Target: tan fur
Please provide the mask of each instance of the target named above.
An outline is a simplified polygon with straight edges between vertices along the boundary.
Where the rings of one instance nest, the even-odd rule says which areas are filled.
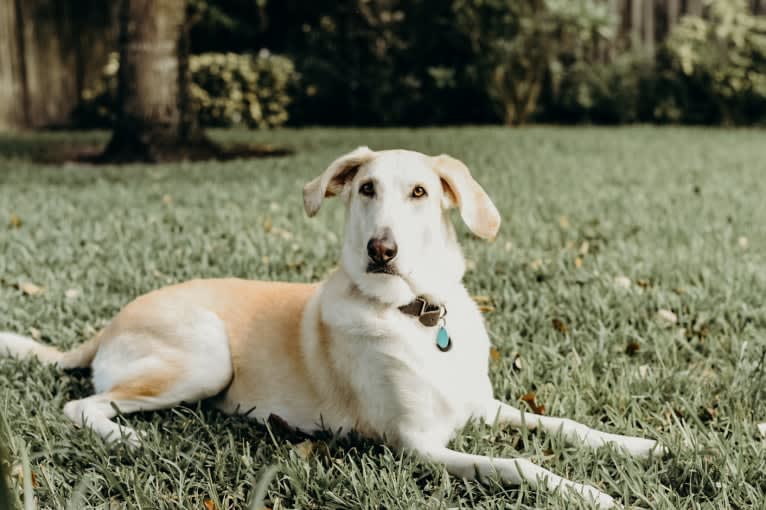
[[[169,390],[179,377],[181,370],[178,366],[170,366],[161,372],[152,372],[141,378],[129,380],[118,384],[110,390],[110,395],[113,400],[133,399],[144,397],[155,397],[160,395]]]

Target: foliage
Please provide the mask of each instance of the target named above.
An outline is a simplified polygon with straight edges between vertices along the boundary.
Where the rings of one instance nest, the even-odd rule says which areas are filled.
[[[289,89],[293,86],[297,78],[292,61],[284,56],[273,55],[265,50],[256,55],[227,53],[209,53],[191,56],[189,65],[191,76],[190,95],[193,109],[197,112],[201,125],[211,127],[227,127],[242,126],[252,128],[269,128],[285,124],[288,119],[287,107],[290,103]],[[118,55],[113,53],[104,69],[100,80],[92,87],[84,91],[81,105],[75,113],[75,122],[82,127],[108,127],[116,115]]]
[[[654,100],[651,96],[654,85],[655,66],[651,55],[641,52],[620,54],[613,61],[592,63],[579,61],[569,67],[560,80],[555,88],[551,87],[542,98],[542,111],[538,119],[546,122],[620,124],[651,121],[651,115],[646,106]]]
[[[666,78],[676,77],[684,88],[680,90],[676,89],[670,96],[669,103],[676,103],[675,115],[670,116],[670,120],[682,120],[685,111],[696,109],[687,96],[693,93],[715,106],[717,119],[708,119],[731,123],[757,120],[758,116],[766,116],[766,17],[751,15],[745,0],[714,0],[709,5],[706,18],[687,16],[676,26],[667,42],[664,58]],[[658,117],[662,119],[662,112],[658,112]]]
[[[454,6],[457,24],[470,40],[475,55],[478,59],[481,79],[500,110],[507,125],[524,124],[536,110],[547,79],[555,89],[569,67],[582,64],[599,42],[614,35],[614,21],[611,16],[607,4],[596,0],[455,0]]]
[[[472,66],[473,54],[467,40],[454,26],[450,4],[441,0],[358,0],[305,2],[294,0],[283,4],[274,2],[269,5],[271,22],[286,21],[285,49],[294,59],[303,79],[290,115],[297,123],[323,123],[358,124],[415,124],[485,122],[493,118],[483,90],[475,85]]]

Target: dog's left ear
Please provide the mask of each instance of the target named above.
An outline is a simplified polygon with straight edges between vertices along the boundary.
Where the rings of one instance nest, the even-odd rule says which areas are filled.
[[[331,197],[340,193],[345,185],[353,179],[362,164],[369,162],[376,153],[365,146],[361,146],[349,153],[344,155],[333,161],[321,175],[306,184],[303,189],[304,205],[305,210],[309,217],[313,217],[318,212],[325,197]]]
[[[494,239],[499,229],[501,220],[500,215],[492,201],[482,187],[475,181],[466,165],[460,161],[448,155],[441,155],[432,158],[435,171],[441,179],[444,190],[450,201],[459,208],[462,219],[474,234],[485,239]]]

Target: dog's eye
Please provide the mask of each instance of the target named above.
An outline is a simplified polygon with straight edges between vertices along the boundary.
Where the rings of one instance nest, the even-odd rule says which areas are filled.
[[[360,194],[361,194],[368,197],[373,197],[375,194],[375,190],[374,186],[372,182],[367,182],[363,184],[362,184],[359,189]]]
[[[421,198],[427,195],[427,193],[424,187],[422,186],[415,186],[412,191],[411,196],[414,198]]]

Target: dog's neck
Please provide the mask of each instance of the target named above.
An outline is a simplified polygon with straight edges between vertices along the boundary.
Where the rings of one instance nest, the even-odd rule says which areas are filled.
[[[422,285],[423,282],[406,282],[404,277],[384,275],[376,276],[377,283],[371,284],[367,277],[364,282],[357,282],[347,270],[341,265],[330,278],[341,280],[348,289],[348,292],[382,306],[396,308],[409,304],[418,298],[422,298],[436,305],[441,305],[446,303],[450,300],[450,296],[462,289],[462,277],[463,271],[461,266],[459,272],[434,281],[432,285]]]

